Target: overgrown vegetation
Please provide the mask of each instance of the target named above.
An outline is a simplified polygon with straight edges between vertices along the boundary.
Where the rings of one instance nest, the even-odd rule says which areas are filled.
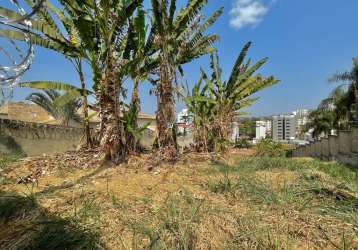
[[[356,229],[358,225],[358,201],[357,192],[358,170],[336,163],[327,163],[309,160],[293,160],[285,158],[251,157],[237,161],[234,165],[221,164],[212,166],[222,175],[219,179],[211,180],[206,185],[211,192],[225,195],[231,200],[247,200],[258,210],[263,207],[267,209],[274,209],[276,213],[291,214],[299,213],[306,214],[312,214],[313,220],[320,218],[329,220],[334,219],[352,224],[352,228],[342,229],[334,239],[322,232],[322,237],[327,243],[330,248],[347,249],[354,249],[358,246]],[[255,248],[265,247],[289,247],[293,248],[294,238],[283,239],[268,228],[263,230],[262,225],[254,224],[262,222],[253,222],[251,217],[247,225],[240,224],[240,230],[246,227],[247,233],[241,230],[239,238]]]
[[[139,169],[122,169],[124,174],[113,168],[107,168],[100,170],[81,170],[65,171],[62,167],[49,176],[44,176],[39,179],[39,186],[33,185],[30,193],[26,184],[3,185],[5,190],[14,189],[18,192],[3,191],[0,201],[1,220],[0,229],[7,227],[10,222],[17,226],[6,234],[0,232],[0,244],[2,248],[10,244],[19,244],[35,247],[46,248],[52,242],[51,249],[58,249],[56,246],[68,249],[98,249],[107,247],[111,249],[293,249],[301,248],[326,249],[355,249],[358,245],[358,170],[333,162],[325,162],[309,159],[294,159],[282,157],[242,156],[224,161],[216,161],[211,164],[193,159],[177,165],[173,168],[164,168],[155,173]],[[59,181],[49,192],[45,192],[50,178],[52,183]],[[73,186],[63,185],[63,179],[72,180]],[[24,169],[13,170],[21,174]],[[28,196],[18,196],[19,191]],[[22,235],[26,236],[30,241],[23,240]],[[30,231],[25,224],[35,229]]]
[[[248,148],[252,147],[252,145],[247,139],[243,139],[239,138],[235,140],[234,147],[237,148],[241,149],[244,148]]]
[[[274,76],[263,77],[258,71],[269,59],[265,58],[253,63],[245,58],[252,43],[247,43],[239,54],[228,80],[223,81],[218,54],[213,44],[220,37],[207,31],[224,11],[220,8],[207,18],[203,17],[202,12],[208,0],[188,0],[186,5],[177,10],[177,1],[151,0],[150,12],[143,9],[143,0],[120,0],[106,1],[60,0],[55,7],[48,0],[36,14],[31,26],[15,23],[16,29],[0,29],[0,36],[22,41],[26,38],[18,29],[28,32],[33,43],[61,54],[70,59],[79,75],[81,88],[58,82],[35,81],[21,85],[45,89],[48,98],[32,99],[39,103],[48,102],[47,109],[55,109],[52,104],[61,101],[76,106],[69,110],[72,118],[80,103],[84,110],[84,123],[88,146],[97,147],[98,157],[90,156],[101,163],[107,159],[115,163],[124,162],[130,151],[140,152],[137,148],[138,137],[146,127],[139,127],[137,119],[140,109],[139,82],[151,81],[158,101],[156,117],[158,134],[156,142],[159,160],[178,160],[177,165],[161,165],[151,156],[143,155],[131,158],[123,167],[114,168],[102,166],[94,170],[87,164],[72,170],[67,162],[76,161],[78,155],[50,165],[49,158],[24,162],[12,169],[8,165],[18,157],[0,155],[0,171],[6,170],[6,176],[11,182],[3,181],[0,196],[0,249],[7,249],[211,249],[358,249],[358,171],[336,163],[284,158],[290,148],[270,140],[262,140],[256,145],[256,156],[233,159],[228,155],[211,154],[213,164],[209,165],[197,155],[187,154],[180,162],[176,137],[175,112],[175,95],[179,92],[180,76],[184,76],[183,65],[207,54],[211,54],[210,62],[211,76],[202,69],[201,77],[184,99],[193,117],[193,131],[195,150],[207,152],[222,152],[228,148],[233,122],[238,121],[242,110],[258,100],[251,95],[278,82]],[[97,110],[101,121],[96,136],[90,136],[87,97],[91,92],[87,90],[82,69],[82,60],[90,64]],[[352,81],[348,96],[339,100],[351,101],[344,114],[352,109],[352,91],[357,88],[357,64],[351,73],[339,76]],[[124,83],[128,77],[134,82],[131,104],[125,104],[127,90]],[[317,121],[325,123],[319,127],[327,133],[331,117],[327,118],[326,113],[319,112]],[[0,7],[0,15],[5,17],[19,14]],[[252,137],[253,129],[250,121],[246,133]],[[248,147],[246,141],[237,141],[237,147]],[[223,162],[213,160],[222,157]],[[31,8],[34,3],[26,1]],[[342,102],[333,102],[336,107]],[[139,162],[131,165],[131,160]]]
[[[210,78],[202,69],[200,78],[186,98],[186,104],[193,115],[193,131],[194,143],[198,151],[221,151],[228,143],[232,130],[232,123],[237,120],[242,109],[251,105],[258,99],[250,96],[264,88],[277,84],[279,82],[274,76],[264,77],[256,72],[267,62],[268,58],[262,59],[253,64],[250,59],[245,60],[248,51],[251,45],[250,41],[244,47],[239,54],[231,73],[230,78],[226,81],[222,80],[222,70],[220,67],[218,54],[212,54],[211,59],[210,66],[212,73]]]
[[[131,219],[129,224],[133,231],[133,240],[132,244],[134,249],[197,249],[198,226],[202,221],[204,213],[206,213],[204,206],[205,201],[194,198],[192,194],[186,191],[179,192],[181,193],[169,195],[165,200],[163,205],[159,209],[152,212],[152,217],[142,217]],[[143,246],[144,239],[149,241]]]
[[[281,143],[272,141],[271,139],[262,139],[257,143],[256,147],[257,147],[256,155],[258,156],[269,157],[281,157],[286,156],[287,152],[289,149],[289,147]]]

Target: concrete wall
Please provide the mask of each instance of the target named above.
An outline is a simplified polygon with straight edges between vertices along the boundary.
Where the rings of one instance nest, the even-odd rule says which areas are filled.
[[[325,160],[337,160],[350,165],[358,167],[358,128],[354,128],[350,131],[339,131],[337,136],[330,136],[314,142],[307,145],[296,148],[293,152],[293,157],[314,157],[319,158]]]
[[[353,152],[358,154],[358,128],[353,128],[352,133],[352,143],[351,148],[352,146],[352,152]]]
[[[24,153],[28,156],[35,156],[45,154],[61,153],[68,151],[75,150],[83,138],[83,129],[78,127],[70,127],[55,125],[43,124],[3,119],[0,118],[0,152],[6,152],[19,151]],[[152,146],[156,135],[154,131],[148,129],[143,132],[140,142],[143,146],[149,150]]]
[[[21,151],[29,156],[33,156],[45,154],[49,154],[63,152],[76,149],[77,145],[79,144],[83,134],[82,129],[52,125],[15,121],[14,120],[0,119],[0,151],[2,152]]]
[[[338,154],[339,151],[338,138],[339,137],[335,136],[331,135],[333,136],[329,136],[328,140],[329,142],[329,159],[334,160]]]
[[[321,145],[322,151],[321,158],[327,160],[330,158],[329,143],[329,139],[327,138],[323,138],[321,141]]]
[[[350,131],[339,131],[338,134],[338,138],[339,152],[340,154],[349,155],[351,152],[351,147],[352,143],[351,138],[352,140],[352,132]]]

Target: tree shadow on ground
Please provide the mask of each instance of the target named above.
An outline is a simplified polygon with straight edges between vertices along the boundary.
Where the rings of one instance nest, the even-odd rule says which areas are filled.
[[[108,168],[109,167],[104,165],[96,169],[90,173],[77,179],[76,181],[55,186],[51,186],[42,190],[42,191],[37,192],[36,195],[46,195],[51,194],[57,191],[68,189],[77,185],[77,184],[81,184],[83,183],[92,177],[96,176],[97,175]]]
[[[25,156],[26,155],[22,148],[14,139],[14,138],[9,135],[7,135],[1,131],[0,132],[0,144],[4,146],[10,153],[14,153]]]
[[[65,249],[105,249],[104,245],[99,238],[99,233],[81,226],[72,218],[65,219],[50,213],[49,211],[38,204],[34,196],[21,196],[16,193],[10,192],[0,192],[0,249],[46,249],[50,250]]]

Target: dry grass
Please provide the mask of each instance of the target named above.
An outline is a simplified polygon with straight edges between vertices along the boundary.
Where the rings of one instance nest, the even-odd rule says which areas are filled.
[[[27,234],[28,238],[37,239],[31,231],[24,230],[24,224],[36,224],[41,219],[60,221],[66,225],[53,233],[65,231],[68,243],[67,249],[258,249],[358,249],[358,205],[357,200],[358,190],[354,182],[354,170],[329,171],[319,162],[310,160],[270,159],[250,157],[253,152],[246,150],[237,150],[224,157],[190,154],[174,165],[159,165],[148,155],[141,157],[132,157],[128,163],[113,167],[75,168],[61,164],[54,166],[42,159],[35,163],[31,163],[22,161],[6,172],[7,184],[2,187],[4,194],[19,194],[26,199],[30,196],[34,203],[21,202],[18,204],[37,204],[29,209],[24,209],[12,215],[0,215],[8,220],[0,223],[0,232],[10,225],[14,225],[13,229],[4,234],[0,234],[0,249],[4,249],[4,241],[15,245]],[[18,177],[30,175],[38,170],[41,163],[45,166],[52,165],[45,172],[37,175],[37,183],[17,184]],[[76,244],[90,236],[99,244]],[[343,167],[333,163],[329,167],[339,169]]]

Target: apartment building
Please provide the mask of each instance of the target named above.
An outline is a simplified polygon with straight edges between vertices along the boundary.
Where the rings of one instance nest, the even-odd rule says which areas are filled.
[[[274,141],[288,141],[294,139],[295,139],[296,135],[297,127],[297,123],[296,116],[292,114],[293,115],[277,115],[272,117],[272,137]]]
[[[267,134],[267,122],[265,121],[256,121],[256,134],[255,138],[256,140],[265,139]]]

